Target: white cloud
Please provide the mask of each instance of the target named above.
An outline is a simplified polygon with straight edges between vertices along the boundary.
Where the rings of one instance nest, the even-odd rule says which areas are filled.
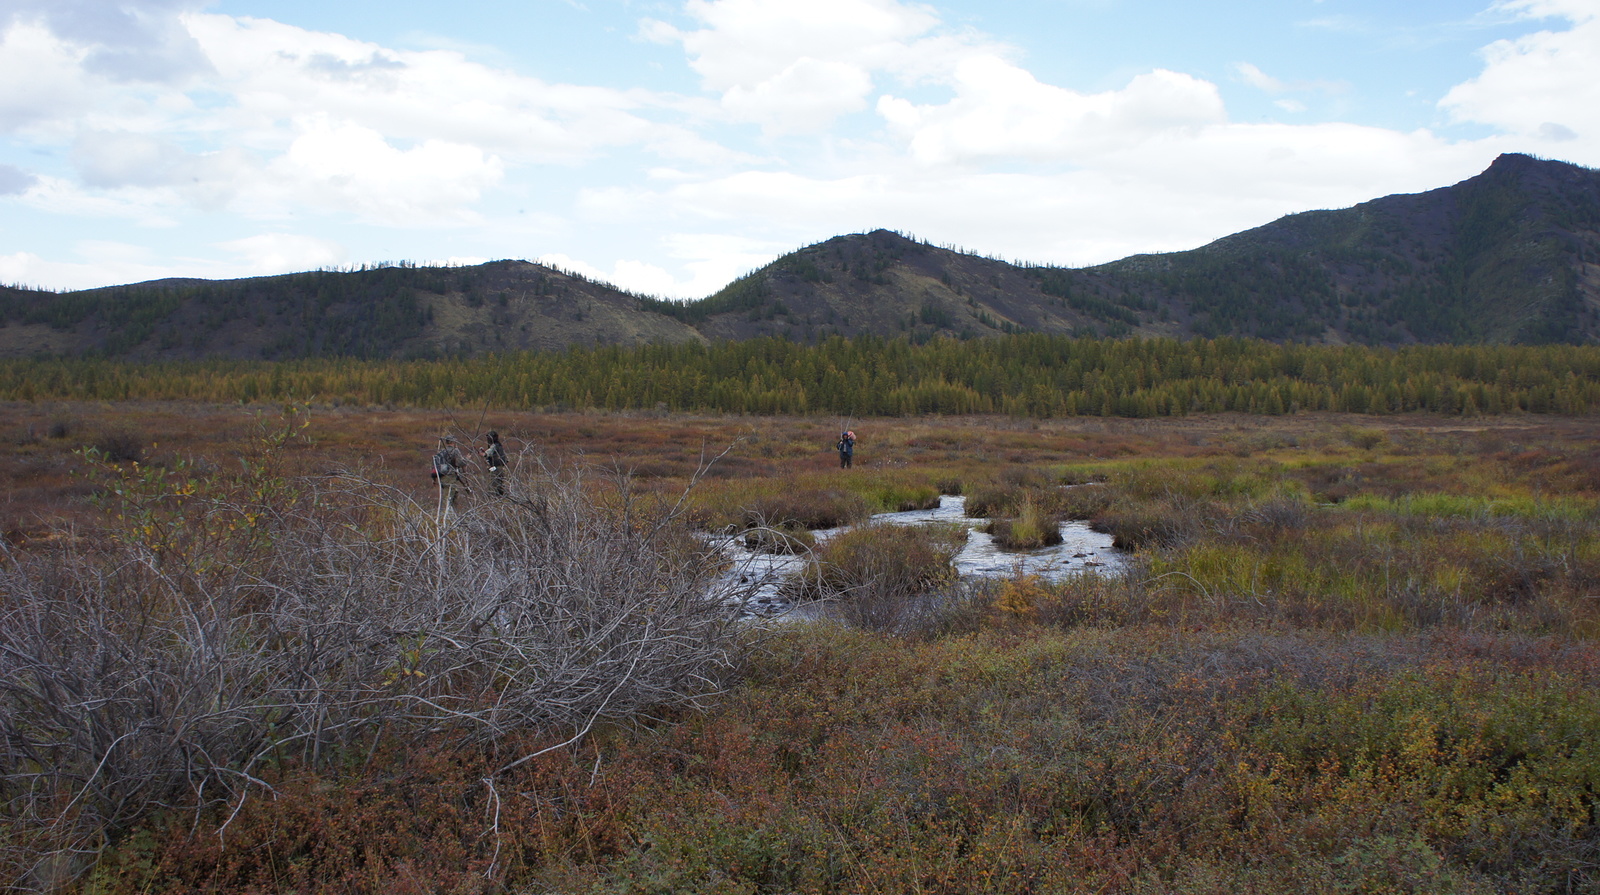
[[[1253,64],[1240,62],[1233,66],[1235,74],[1239,80],[1270,95],[1314,92],[1326,95],[1337,95],[1349,92],[1349,83],[1339,81],[1317,80],[1288,82],[1268,74]],[[1305,111],[1306,105],[1298,100],[1287,99],[1274,102],[1278,106],[1292,112]]]
[[[688,274],[680,277],[658,264],[632,259],[617,260],[609,272],[564,254],[556,253],[540,256],[539,262],[642,294],[673,299],[701,298],[713,293],[739,277],[768,263],[778,255],[796,248],[797,244],[716,233],[680,233],[661,239],[667,256],[675,260]]]
[[[615,265],[611,274],[599,278],[621,288],[641,294],[658,297],[678,294],[678,281],[670,272],[654,264],[635,260],[619,260]]]
[[[1587,164],[1600,163],[1600,4],[1592,0],[1524,0],[1503,4],[1500,8],[1534,18],[1555,17],[1566,19],[1571,27],[1559,31],[1545,30],[1513,40],[1497,41],[1483,50],[1485,67],[1478,76],[1452,89],[1439,104],[1457,121],[1486,124],[1534,143],[1560,143],[1563,156]]]
[[[186,153],[170,143],[143,134],[113,133],[86,129],[79,134],[72,154],[85,184],[95,187],[147,186],[165,185],[181,175]]]
[[[71,181],[56,176],[39,175],[17,199],[26,206],[61,217],[96,219],[123,219],[145,228],[166,228],[175,226],[177,222],[168,212],[165,197],[155,191],[140,189],[129,189],[110,194],[84,189]]]
[[[1216,86],[1184,74],[1159,70],[1134,77],[1124,89],[1089,95],[1041,83],[1025,70],[992,56],[977,56],[960,63],[953,76],[956,96],[946,104],[920,106],[892,96],[882,97],[877,108],[882,116],[905,140],[913,158],[927,165],[1009,158],[1046,159],[1077,163],[1177,130],[1185,130],[1225,120],[1225,111]]]
[[[677,233],[662,240],[669,256],[679,261],[690,273],[689,278],[670,290],[663,289],[660,294],[678,297],[702,297],[713,293],[734,280],[770,262],[774,257],[799,247],[796,242],[721,233],[691,233]]]
[[[40,286],[47,288],[80,288],[75,284],[80,281],[69,275],[62,275],[73,266],[53,263],[33,252],[17,252],[0,255],[0,283],[27,287]]]
[[[0,36],[0,131],[14,131],[54,120],[77,117],[92,106],[92,91],[82,67],[83,53],[62,42],[47,30],[35,24],[19,24],[6,29]]]
[[[658,101],[648,92],[553,84],[472,63],[453,51],[406,52],[269,21],[192,13],[186,0],[62,0],[56,5],[29,0],[8,18],[0,7],[0,131],[11,131],[42,150],[68,148],[80,184],[50,184],[35,204],[59,209],[100,197],[105,211],[163,220],[184,206],[274,216],[305,206],[406,226],[471,219],[484,190],[503,181],[506,164],[573,163],[615,146],[644,145],[676,158],[714,157],[716,146],[678,124],[657,125],[635,112]],[[191,48],[202,57],[184,71],[206,73],[204,80],[184,79],[132,58],[146,51],[179,61]],[[94,31],[96,9],[117,21],[132,15],[137,33],[122,38]],[[185,41],[170,39],[173,28],[183,30]]]
[[[869,108],[876,75],[885,72],[902,79],[915,79],[950,68],[958,58],[973,51],[972,41],[933,34],[941,20],[927,7],[888,0],[817,0],[803,4],[786,0],[689,0],[684,10],[703,26],[694,30],[682,30],[660,22],[646,22],[642,31],[652,41],[681,43],[706,90],[720,94],[724,111],[734,120],[760,124],[769,134],[821,131],[840,116]]]
[[[644,141],[656,137],[657,128],[634,112],[652,100],[650,93],[548,83],[475,63],[452,51],[401,52],[334,34],[308,31],[268,20],[197,14],[186,19],[220,74],[234,102],[218,122],[244,130],[253,142],[273,149],[281,144],[284,123],[313,113],[359,125],[395,139],[436,140],[475,145],[491,152],[513,154],[531,162],[576,161],[607,147]]]
[[[1252,86],[1269,93],[1282,93],[1289,89],[1282,81],[1267,74],[1255,65],[1248,63],[1236,63],[1235,71],[1244,82]]]
[[[222,242],[217,245],[234,256],[237,264],[251,275],[272,274],[287,271],[299,271],[339,266],[349,258],[346,249],[337,242],[303,235],[283,233],[268,233],[241,239]]]
[[[49,30],[60,39],[82,49],[82,63],[86,71],[118,82],[178,80],[205,70],[205,61],[196,43],[179,22],[177,14],[201,4],[195,0],[7,0],[1,24],[22,22]]]
[[[903,45],[933,29],[940,21],[929,9],[886,0],[816,0],[802,4],[786,0],[689,0],[684,10],[705,26],[696,31],[682,31],[654,22],[648,27],[655,39],[680,41],[691,57],[690,64],[710,91],[725,92],[737,87],[750,88],[778,77],[803,58],[853,62],[866,67],[881,63],[903,51]]]
[[[294,192],[299,204],[319,205],[332,211],[352,211],[378,223],[400,226],[434,225],[472,219],[469,207],[503,176],[503,162],[474,146],[431,139],[407,150],[394,147],[379,132],[350,123],[335,123],[319,117],[301,124],[299,137],[267,169]]]
[[[145,263],[137,252],[120,248],[107,255],[85,254],[86,261],[74,262],[48,259],[36,253],[26,251],[0,255],[0,282],[53,289],[74,290],[140,282],[172,276],[204,275],[211,268],[190,263],[168,266]],[[80,244],[80,250],[92,250],[96,244]],[[107,243],[107,247],[115,248],[116,244]]]
[[[23,193],[37,181],[36,177],[12,165],[0,164],[0,196],[14,195]]]
[[[724,94],[723,105],[740,120],[759,121],[768,133],[812,132],[824,128],[840,115],[860,111],[867,107],[867,95],[872,87],[871,75],[862,67],[841,62],[802,58],[772,77],[749,86],[734,85]]]
[[[50,260],[30,251],[0,255],[0,282],[39,285],[59,289],[84,289],[176,277],[231,278],[272,274],[337,266],[347,262],[347,251],[336,242],[297,234],[271,233],[215,244],[228,258],[170,257],[150,246],[114,240],[79,239],[72,248],[80,261]]]
[[[1592,0],[1500,0],[1492,6],[1495,10],[1529,18],[1548,18],[1559,17],[1568,19],[1574,22],[1584,22],[1600,17],[1600,7]]]

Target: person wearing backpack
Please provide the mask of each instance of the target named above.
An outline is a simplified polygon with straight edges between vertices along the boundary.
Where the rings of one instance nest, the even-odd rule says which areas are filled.
[[[841,435],[836,445],[840,459],[840,469],[852,468],[853,463],[853,454],[856,438],[854,430],[846,430]]]
[[[505,492],[505,481],[508,459],[503,445],[497,431],[490,430],[485,437],[487,444],[480,452],[484,459],[490,473],[495,494],[504,496]]]
[[[458,494],[461,490],[465,490],[465,459],[457,448],[453,436],[446,435],[440,438],[439,447],[432,459],[432,468],[430,474],[440,489],[441,507],[455,508]]]

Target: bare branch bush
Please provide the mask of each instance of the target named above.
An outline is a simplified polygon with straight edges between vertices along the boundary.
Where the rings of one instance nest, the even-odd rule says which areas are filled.
[[[357,762],[383,739],[451,732],[466,746],[499,751],[514,731],[572,743],[597,722],[697,702],[722,690],[739,641],[738,600],[712,585],[719,562],[676,518],[682,505],[635,496],[625,478],[592,481],[579,472],[530,468],[509,481],[508,494],[445,513],[351,476],[298,490],[222,487],[175,502],[168,494],[120,516],[139,531],[76,551],[6,556],[0,573],[0,862],[15,887],[40,888],[80,870],[89,855],[157,812],[223,810],[268,787],[275,768],[287,763]],[[504,768],[527,757],[505,752]]]

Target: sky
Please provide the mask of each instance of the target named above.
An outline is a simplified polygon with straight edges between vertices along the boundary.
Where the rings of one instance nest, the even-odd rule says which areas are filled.
[[[0,0],[0,283],[66,290],[181,276],[220,279],[391,262],[465,265],[506,258],[541,261],[646,295],[699,299],[781,255],[838,235],[886,228],[945,246],[1025,263],[1085,266],[1141,253],[1185,250],[1292,213],[1447,186],[1479,173],[1504,151],[1600,167],[1600,0],[943,0]]]

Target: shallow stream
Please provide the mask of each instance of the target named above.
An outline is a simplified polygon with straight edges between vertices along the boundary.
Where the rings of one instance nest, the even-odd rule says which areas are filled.
[[[1062,544],[1025,551],[1007,551],[996,546],[992,536],[977,529],[988,520],[966,517],[964,496],[944,496],[936,509],[875,514],[871,523],[905,525],[956,524],[969,528],[968,540],[953,561],[961,577],[1008,577],[1020,574],[1036,575],[1051,581],[1090,571],[1107,576],[1125,571],[1125,555],[1111,546],[1112,536],[1091,530],[1086,522],[1072,521],[1061,523]],[[798,573],[811,561],[808,557],[757,552],[744,547],[742,538],[730,538],[724,549],[732,563],[726,585],[730,591],[748,591],[747,610],[762,615],[785,611],[790,604],[777,594],[785,581]],[[813,531],[816,542],[822,543],[850,527]]]

